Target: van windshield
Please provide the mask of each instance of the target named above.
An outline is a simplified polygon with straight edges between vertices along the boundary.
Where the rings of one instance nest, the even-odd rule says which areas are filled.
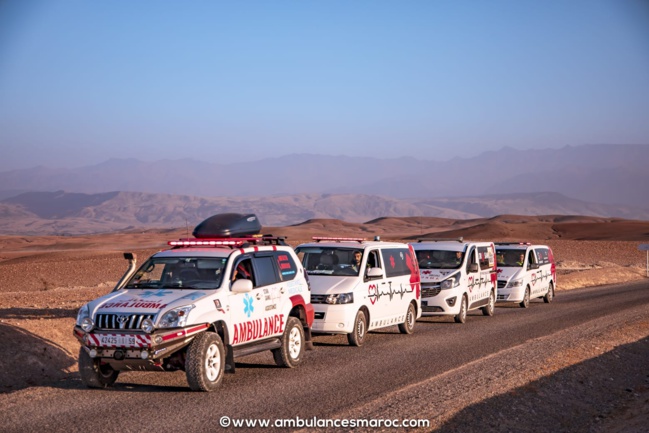
[[[297,247],[296,252],[308,274],[313,275],[348,276],[358,276],[363,262],[365,258],[362,250],[351,248],[323,247],[310,247]]]
[[[464,259],[464,253],[460,251],[436,250],[417,250],[416,253],[420,269],[457,269],[461,267]]]
[[[190,257],[158,258],[153,257],[146,261],[130,279],[124,287],[128,289],[154,289],[158,288],[185,289],[217,289],[221,284],[223,271],[227,258]]]
[[[496,258],[498,267],[522,267],[525,261],[525,250],[505,249],[496,249]]]

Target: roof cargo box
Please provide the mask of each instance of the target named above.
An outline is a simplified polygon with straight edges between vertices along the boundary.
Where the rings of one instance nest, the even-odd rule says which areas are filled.
[[[193,232],[193,237],[201,239],[210,238],[233,237],[239,237],[257,234],[261,231],[261,225],[256,215],[252,214],[245,215],[234,213],[225,213],[211,216],[196,226]]]

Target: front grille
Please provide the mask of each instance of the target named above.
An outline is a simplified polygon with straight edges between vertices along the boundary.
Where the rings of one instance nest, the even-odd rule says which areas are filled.
[[[322,304],[326,303],[325,301],[328,295],[319,295],[311,294],[311,303],[314,304]]]
[[[422,306],[422,312],[441,312],[445,311],[440,307],[436,306]]]
[[[505,280],[498,280],[498,288],[505,288],[507,284],[507,281]]]
[[[323,312],[315,312],[314,317],[314,319],[320,320],[324,319],[325,315],[325,313]]]
[[[154,315],[150,314],[97,314],[96,316],[95,325],[96,329],[105,330],[129,330],[140,329],[143,320],[148,318],[153,320]]]
[[[440,284],[435,284],[437,285],[422,285],[422,292],[421,294],[422,298],[427,298],[436,296],[440,293],[441,289]]]
[[[497,300],[508,300],[509,296],[509,295],[500,294],[497,296]]]

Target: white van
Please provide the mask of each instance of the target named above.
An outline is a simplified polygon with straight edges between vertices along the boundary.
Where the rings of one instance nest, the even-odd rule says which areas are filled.
[[[451,315],[457,323],[465,323],[468,311],[480,308],[485,316],[493,316],[497,292],[495,257],[495,245],[490,242],[470,242],[459,238],[455,240],[423,239],[411,244],[416,253],[420,270],[422,290],[422,316],[436,316]]]
[[[414,251],[405,243],[369,241],[359,238],[331,238],[313,237],[315,242],[298,245],[296,251],[309,278],[311,289],[311,302],[316,312],[311,332],[323,334],[347,334],[349,345],[360,346],[365,342],[367,331],[397,324],[401,333],[412,334],[417,317],[421,316],[420,299],[420,278]]]
[[[550,303],[554,298],[556,283],[556,268],[552,251],[550,247],[543,245],[533,245],[529,243],[496,243],[496,250],[498,274],[498,293],[497,302],[518,302],[522,308],[528,308],[531,299],[543,297],[544,303]]]

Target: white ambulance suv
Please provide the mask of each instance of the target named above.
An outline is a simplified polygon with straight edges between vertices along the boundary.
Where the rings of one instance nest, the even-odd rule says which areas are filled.
[[[497,294],[496,279],[495,246],[490,242],[470,242],[459,238],[455,240],[441,239],[423,239],[411,244],[416,252],[421,275],[422,295],[422,316],[453,316],[456,323],[465,323],[468,311],[480,308],[485,316],[493,316]]]
[[[533,245],[529,243],[496,243],[496,252],[498,272],[498,295],[497,302],[518,302],[522,308],[528,308],[531,299],[542,297],[545,303],[549,303],[554,299],[556,280],[556,270],[553,253],[550,247],[543,245]]]
[[[346,334],[350,345],[363,346],[368,331],[397,324],[401,333],[412,334],[416,320],[421,315],[420,302],[420,278],[414,251],[406,243],[367,241],[361,238],[339,238],[313,237],[315,242],[298,245],[296,251],[309,277],[312,291],[311,299],[315,312],[313,333],[328,334]]]
[[[291,247],[286,245],[282,238],[246,234],[246,225],[261,228],[254,215],[220,214],[205,221],[194,232],[194,238],[168,242],[172,249],[155,253],[137,269],[133,255],[125,252],[125,257],[131,261],[131,266],[112,292],[88,303],[80,309],[73,332],[81,344],[78,363],[82,382],[89,387],[102,388],[113,384],[122,370],[185,371],[190,389],[200,391],[212,391],[219,385],[225,372],[234,372],[236,357],[271,349],[277,366],[295,367],[302,361],[305,348],[312,348],[310,328],[313,321],[313,310],[306,273]],[[228,229],[241,220],[243,224],[240,237],[230,237],[237,231]]]

